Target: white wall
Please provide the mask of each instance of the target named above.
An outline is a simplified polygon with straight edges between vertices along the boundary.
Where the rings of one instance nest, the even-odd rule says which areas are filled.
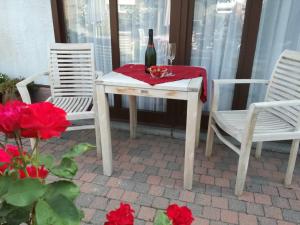
[[[27,77],[34,74],[47,71],[48,61],[48,44],[55,42],[52,19],[50,0],[0,0],[0,72],[5,73],[11,77]],[[42,84],[46,81],[44,78]]]

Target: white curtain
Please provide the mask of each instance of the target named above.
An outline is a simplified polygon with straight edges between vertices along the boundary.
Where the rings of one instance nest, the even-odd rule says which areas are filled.
[[[201,66],[206,68],[208,77],[208,103],[204,105],[204,110],[208,111],[211,97],[211,85],[213,79],[229,79],[235,78],[239,54],[241,38],[243,28],[246,0],[195,0],[192,43],[191,62],[192,65]],[[220,101],[220,109],[227,109],[231,108],[233,93],[233,86],[227,86],[221,89],[222,101]]]
[[[161,44],[164,42],[168,42],[169,38],[170,10],[170,0],[119,0],[118,3],[119,27],[119,32],[121,64],[122,65],[130,63],[135,63],[144,64],[146,47],[147,47],[148,37],[148,29],[154,29],[154,43],[157,54],[157,64],[167,64],[161,50]],[[166,111],[166,100],[162,99],[139,97],[137,101],[137,106],[139,109],[155,111]],[[122,101],[122,107],[128,107],[128,98],[123,96]]]
[[[285,49],[298,50],[300,51],[300,27],[299,23],[300,19],[300,0],[264,0],[257,43],[252,76],[253,79],[269,79],[276,62],[279,56]],[[255,102],[264,100],[265,92],[266,88],[259,86],[253,86],[250,90],[248,101],[248,104]]]
[[[110,24],[109,7],[109,0],[66,0],[68,1],[63,1],[64,7],[66,30],[67,28],[67,41],[73,43],[84,43],[86,42],[94,44],[95,52],[95,57],[96,69],[104,72],[105,73],[112,71],[111,44]],[[113,96],[109,94],[109,101],[110,105],[113,105]]]

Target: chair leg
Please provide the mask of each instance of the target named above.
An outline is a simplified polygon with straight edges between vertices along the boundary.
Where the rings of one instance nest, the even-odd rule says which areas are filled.
[[[292,182],[292,178],[295,165],[298,152],[299,146],[299,140],[293,140],[290,152],[289,160],[288,165],[287,171],[285,177],[285,182],[284,180],[285,185],[290,185]]]
[[[243,191],[246,179],[247,172],[249,161],[250,154],[251,150],[251,143],[246,143],[248,144],[242,144],[239,159],[237,173],[235,189],[235,194],[239,196],[240,195],[244,192]]]
[[[212,125],[215,123],[213,119],[212,119],[210,115],[208,128],[207,135],[206,148],[205,155],[206,157],[210,157],[212,154],[212,150],[214,138],[214,131],[211,126]]]
[[[30,138],[30,143],[32,151],[33,151],[34,147],[36,143],[36,140],[34,138]]]
[[[96,142],[96,146],[97,158],[98,156],[101,160],[102,155],[101,144],[101,138],[100,129],[99,122],[96,118],[95,121],[95,134]]]
[[[256,147],[255,157],[256,159],[260,159],[262,150],[263,142],[257,142]]]

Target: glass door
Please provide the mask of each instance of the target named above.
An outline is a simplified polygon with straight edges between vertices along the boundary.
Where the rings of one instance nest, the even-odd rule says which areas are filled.
[[[256,49],[251,79],[269,79],[276,62],[280,55],[285,49],[296,50],[300,51],[300,28],[299,24],[300,16],[300,0],[264,0],[263,5]],[[250,90],[248,100],[248,104],[255,102],[264,100],[266,88],[259,86],[253,86]]]
[[[131,63],[144,64],[146,47],[147,47],[148,37],[148,29],[154,29],[154,43],[157,54],[157,64],[165,64],[166,62],[162,54],[161,47],[162,43],[169,42],[170,9],[170,0],[118,0],[119,33],[120,53],[120,59],[121,65]],[[154,111],[166,111],[166,100],[153,98],[138,97],[137,104],[138,109]],[[122,107],[128,107],[128,101],[127,97],[122,96]]]
[[[246,0],[195,0],[192,41],[191,60],[191,65],[206,67],[208,78],[208,94],[211,93],[211,84],[213,79],[220,79],[235,78],[239,56],[241,40],[245,14]],[[233,95],[233,86],[227,86],[221,90],[222,92],[222,101],[219,109],[230,109],[231,107]],[[208,103],[205,104],[204,110],[209,111],[210,94],[208,96]]]

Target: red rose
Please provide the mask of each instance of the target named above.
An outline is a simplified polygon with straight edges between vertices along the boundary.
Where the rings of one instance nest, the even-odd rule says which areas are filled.
[[[191,224],[194,219],[191,211],[188,207],[184,206],[180,207],[176,204],[171,204],[167,209],[167,215],[170,220],[171,220],[173,225],[191,225]]]
[[[2,149],[0,149],[0,173],[1,175],[4,174],[4,173],[8,167],[9,163],[10,163],[12,158],[7,152]]]
[[[11,101],[13,102],[8,102],[4,105],[0,105],[0,131],[5,133],[6,135],[11,136],[12,136],[13,132],[19,130],[20,128],[20,119],[22,114],[22,110],[28,106],[24,103],[19,101]]]
[[[47,102],[43,102],[41,103],[37,103],[29,105],[25,110],[23,110],[21,121],[21,135],[24,137],[35,138],[48,139],[52,137],[59,137],[66,129],[71,123],[66,119],[66,112],[60,108],[56,107],[51,103]]]
[[[48,173],[49,173],[47,169],[43,168],[45,167],[43,166],[38,167],[38,168],[32,165],[28,165],[26,168],[26,169],[28,176],[28,177],[32,178],[36,178],[45,179],[47,177]],[[19,175],[21,179],[25,178],[27,177],[25,172],[23,170],[19,170]]]
[[[107,221],[104,225],[133,225],[134,221],[134,217],[133,215],[134,211],[130,206],[129,204],[125,204],[121,203],[119,208],[115,210],[111,211],[106,215]]]
[[[18,147],[10,144],[8,144],[4,147],[6,148],[6,152],[12,157],[14,158],[20,156],[20,153]]]

